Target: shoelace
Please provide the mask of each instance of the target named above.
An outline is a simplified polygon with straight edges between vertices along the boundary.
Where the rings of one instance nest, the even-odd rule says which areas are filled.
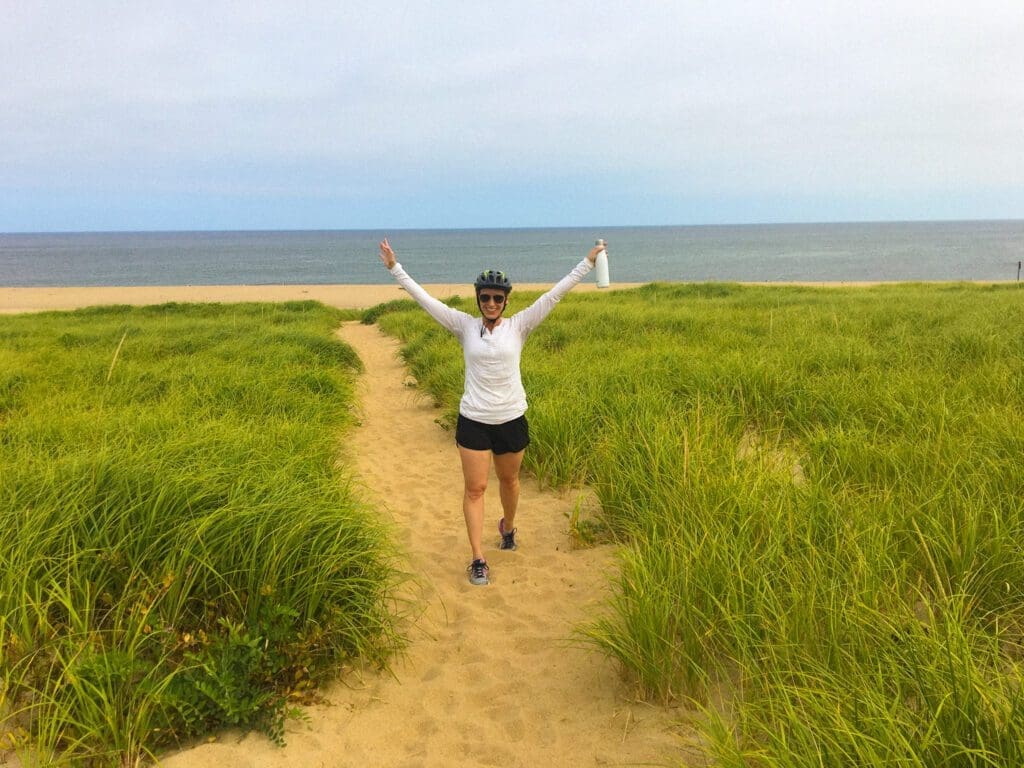
[[[471,563],[470,569],[474,578],[483,578],[489,569],[485,561],[480,560],[476,560]]]
[[[512,550],[516,549],[515,537],[516,529],[514,528],[510,531],[505,531],[504,518],[499,519],[498,529],[502,539],[501,548],[503,550]]]

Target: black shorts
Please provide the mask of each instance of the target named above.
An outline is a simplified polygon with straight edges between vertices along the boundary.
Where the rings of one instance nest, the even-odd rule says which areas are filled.
[[[496,454],[515,453],[523,450],[530,443],[528,424],[525,415],[508,422],[496,425],[485,424],[466,418],[460,414],[457,421],[456,434],[456,441],[459,446],[474,450],[489,450]]]

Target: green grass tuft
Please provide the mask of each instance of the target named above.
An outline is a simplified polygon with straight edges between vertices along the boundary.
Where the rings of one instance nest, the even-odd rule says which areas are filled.
[[[282,304],[201,305],[175,304],[140,308],[116,307],[0,318],[0,528],[5,534],[0,542],[0,730],[43,763],[124,765],[227,725],[259,729],[280,742],[291,701],[309,694],[347,661],[361,659],[383,666],[399,644],[392,612],[397,579],[390,533],[352,490],[349,477],[337,464],[339,441],[352,424],[353,378],[361,365],[353,350],[332,336],[341,314],[311,301]]]
[[[529,341],[523,364],[533,441],[526,466],[555,485],[590,483],[602,503],[602,523],[621,544],[620,568],[604,613],[580,631],[621,664],[643,693],[656,700],[688,700],[708,711],[702,725],[712,757],[722,766],[1024,765],[1024,333],[1024,295],[1017,286],[903,284],[849,289],[711,284],[649,285],[636,290],[570,295]],[[453,414],[461,392],[462,366],[458,346],[418,309],[395,310],[379,318],[382,328],[400,337],[416,377]]]

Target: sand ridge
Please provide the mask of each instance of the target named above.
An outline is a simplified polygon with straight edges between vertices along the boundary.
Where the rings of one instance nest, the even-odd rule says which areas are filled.
[[[438,411],[426,396],[405,385],[408,375],[398,356],[398,344],[374,327],[347,322],[338,333],[357,350],[367,369],[360,379],[360,426],[346,440],[346,454],[355,464],[367,495],[392,517],[411,570],[418,576],[411,597],[421,608],[408,635],[411,645],[389,673],[354,672],[324,691],[329,704],[307,708],[307,721],[289,723],[286,748],[276,747],[261,735],[224,734],[215,741],[165,758],[167,768],[267,768],[279,766],[368,767],[536,766],[551,767],[703,764],[692,731],[681,723],[687,712],[637,702],[612,661],[571,639],[574,626],[600,609],[614,555],[610,547],[574,551],[569,540],[567,516],[581,499],[579,493],[554,494],[524,476],[518,526],[521,545],[517,552],[499,552],[496,526],[500,509],[493,469],[486,500],[485,542],[493,576],[490,587],[473,587],[465,577],[469,553],[461,510],[462,477],[452,435],[437,424]]]

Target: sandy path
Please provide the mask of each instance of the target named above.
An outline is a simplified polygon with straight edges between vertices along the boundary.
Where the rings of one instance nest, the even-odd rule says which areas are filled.
[[[577,494],[553,495],[524,477],[518,523],[521,545],[517,552],[497,551],[498,497],[494,477],[488,490],[486,530],[492,585],[474,588],[464,577],[469,554],[461,514],[461,475],[452,436],[435,423],[437,412],[426,398],[402,384],[408,375],[396,354],[399,345],[373,327],[350,323],[339,334],[355,348],[367,367],[361,381],[362,422],[347,446],[370,496],[393,516],[412,570],[422,578],[413,598],[423,604],[405,658],[396,659],[392,675],[370,672],[352,676],[325,692],[331,705],[310,708],[308,722],[289,724],[286,748],[277,748],[260,735],[228,736],[166,759],[164,766],[195,768],[353,766],[424,767],[481,766],[563,767],[622,765],[678,765],[688,758],[701,765],[691,733],[678,725],[683,712],[634,702],[611,661],[568,640],[575,624],[593,613],[603,596],[612,555],[609,548],[571,551],[566,518],[577,502]]]

